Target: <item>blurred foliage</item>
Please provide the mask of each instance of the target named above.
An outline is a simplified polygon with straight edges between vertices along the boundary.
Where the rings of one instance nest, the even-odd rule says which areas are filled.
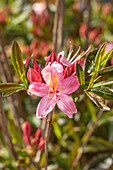
[[[107,102],[107,106],[111,108],[111,110],[103,112],[102,116],[98,122],[97,127],[90,139],[88,144],[85,149],[85,152],[82,157],[76,168],[78,170],[92,170],[107,169],[112,170],[113,168],[112,162],[113,148],[113,103],[111,100],[113,97],[113,86],[111,81],[113,70],[113,66],[111,66],[111,62],[106,60],[106,56],[102,59],[97,48],[105,41],[113,42],[113,6],[112,1],[91,0],[89,5],[86,0],[65,0],[65,6],[64,29],[63,35],[64,37],[63,48],[65,51],[66,57],[69,50],[70,39],[74,50],[78,48],[78,45],[85,49],[91,44],[93,49],[91,53],[87,55],[85,67],[83,69],[80,65],[76,65],[77,74],[81,85],[81,89],[88,88],[89,90],[88,96],[94,101],[94,103],[86,96],[83,94],[78,98],[73,94],[72,96],[75,101],[77,100],[76,106],[77,106],[78,113],[74,115],[74,119],[70,119],[56,107],[55,113],[53,116],[52,128],[49,141],[49,162],[48,169],[55,170],[70,170],[75,157],[77,154],[82,144],[87,137],[87,132],[91,129],[92,123],[96,122],[99,109],[95,104],[99,105],[96,97],[99,95],[105,99],[110,99],[104,101],[100,99],[104,108]],[[39,63],[39,64],[43,69],[44,61],[44,57],[49,55],[53,48],[52,39],[52,33],[54,14],[56,10],[55,0],[49,0],[49,14],[45,7],[45,1],[40,0],[44,6],[39,9],[44,8],[41,14],[36,14],[36,11],[33,11],[33,5],[40,1],[32,0],[5,0],[0,2],[0,28],[3,38],[6,52],[12,71],[15,83],[18,83],[11,92],[12,93],[15,89],[18,91],[27,87],[21,86],[17,87],[19,83],[21,83],[14,70],[11,63],[11,46],[14,40],[18,41],[23,54],[24,60],[33,53],[34,57]],[[8,120],[8,128],[14,145],[19,158],[17,162],[13,161],[7,145],[5,141],[5,137],[0,126],[0,169],[7,169],[14,170],[18,169],[16,165],[20,165],[25,168],[36,169],[32,161],[31,163],[29,149],[25,147],[23,141],[13,117],[7,101],[4,98],[3,102],[5,113]],[[35,113],[37,105],[41,97],[28,96],[25,91],[19,91],[20,99],[24,108],[25,119],[30,122],[32,127],[31,131],[34,132],[41,126],[41,121],[35,117]],[[24,73],[24,67],[23,72],[18,73],[22,81],[27,85],[25,75],[22,77]],[[40,167],[44,167],[44,154],[42,154],[40,165]],[[102,76],[95,83],[94,81],[97,74]],[[22,126],[24,121],[21,116],[20,121]],[[102,71],[103,61],[106,66]],[[104,83],[108,85],[109,89],[104,87]],[[2,83],[2,74],[1,72],[0,81]],[[92,63],[96,62],[96,68]],[[104,47],[99,49],[104,51]],[[22,63],[21,56],[19,62]],[[106,78],[110,81],[105,82]],[[87,85],[90,80],[90,86]],[[1,90],[4,87],[0,87]]]

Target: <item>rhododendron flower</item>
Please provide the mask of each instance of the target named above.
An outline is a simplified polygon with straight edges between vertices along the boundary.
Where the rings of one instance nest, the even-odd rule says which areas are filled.
[[[38,118],[45,118],[50,111],[54,108],[55,104],[57,104],[60,110],[61,110],[66,114],[67,114],[69,118],[71,118],[73,117],[73,113],[76,113],[77,111],[76,107],[71,97],[69,96],[68,95],[72,93],[78,89],[79,87],[79,82],[76,75],[74,74],[66,78],[63,78],[63,71],[64,73],[63,65],[53,60],[54,61],[51,65],[51,62],[43,69],[41,73],[45,82],[35,82],[35,81],[31,83],[28,89],[29,92],[33,94],[38,96],[43,97],[38,105],[36,114]],[[29,74],[28,75],[29,77]]]

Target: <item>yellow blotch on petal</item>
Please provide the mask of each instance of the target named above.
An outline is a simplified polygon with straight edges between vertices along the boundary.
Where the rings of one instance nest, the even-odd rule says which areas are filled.
[[[56,90],[58,82],[58,77],[55,75],[51,75],[53,76],[49,76],[48,81],[49,86],[50,86],[53,91]]]

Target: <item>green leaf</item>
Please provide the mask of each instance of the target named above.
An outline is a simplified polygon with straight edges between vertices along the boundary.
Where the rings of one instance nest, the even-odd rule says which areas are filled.
[[[94,68],[94,72],[97,72],[98,73],[100,67],[102,56],[104,56],[106,49],[106,43],[102,45],[98,51],[96,56]]]
[[[98,73],[100,74],[107,73],[113,71],[113,66],[109,66],[100,70],[99,71]]]
[[[80,84],[82,87],[82,89],[85,84],[85,75],[83,70],[81,66],[76,62],[75,65],[76,74],[80,83]]]
[[[11,52],[11,57],[14,68],[20,79],[26,86],[27,84],[27,80],[25,75],[25,71],[23,62],[23,58],[21,50],[17,42],[15,41],[13,44],[13,46]]]
[[[98,74],[98,73],[100,66],[102,56],[105,54],[106,47],[106,43],[102,45],[98,51],[96,55],[95,62],[93,69],[92,76],[89,82],[88,88],[86,89],[90,89],[92,87],[95,80]]]
[[[91,93],[92,92],[100,96],[105,99],[109,100],[113,100],[113,90],[106,87],[102,87],[104,88],[91,89]]]
[[[96,88],[102,86],[104,86],[113,85],[113,80],[107,80],[109,81],[104,81],[97,83],[92,86],[92,88]]]
[[[23,139],[21,138],[21,134],[19,130],[15,124],[13,120],[10,120],[8,123],[8,128],[11,135],[13,139],[14,140],[19,144],[20,144],[21,147],[23,147]]]
[[[95,107],[92,102],[89,98],[88,97],[86,101],[87,109],[88,113],[89,112],[91,116],[92,122],[96,122],[97,118],[96,111]]]
[[[53,124],[54,132],[57,138],[60,139],[61,139],[62,136],[60,128],[57,123],[54,122]]]
[[[16,92],[23,90],[27,90],[25,86],[20,84],[14,83],[0,83],[0,91],[4,97],[9,97],[7,96],[11,95]]]
[[[109,50],[101,59],[101,65],[100,63],[102,69],[103,65],[104,67],[108,60],[110,60],[113,56],[113,49]]]
[[[87,55],[87,56],[85,60],[85,75],[87,73],[91,73],[91,72],[93,69],[93,63],[94,63],[97,51],[97,49],[96,49],[92,51]]]
[[[102,111],[107,110],[107,111],[111,109],[105,105],[104,102],[103,98],[93,92],[86,92],[86,95],[100,108],[100,110],[104,110]]]

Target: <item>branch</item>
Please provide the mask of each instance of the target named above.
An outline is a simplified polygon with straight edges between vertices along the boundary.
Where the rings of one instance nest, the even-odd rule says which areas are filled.
[[[45,170],[47,170],[48,160],[48,145],[49,139],[51,128],[52,120],[52,116],[54,112],[54,108],[53,110],[49,115],[49,119],[47,121],[48,124],[47,125],[46,131],[45,142]]]
[[[18,160],[18,156],[16,152],[12,143],[12,142],[7,126],[7,121],[2,105],[2,99],[0,94],[0,123],[2,127],[4,135],[5,135],[5,139],[6,143],[8,146],[8,147],[13,159],[15,160],[13,161],[17,161]],[[21,170],[22,170],[22,167],[19,166],[18,169]]]
[[[4,72],[2,72],[3,77],[4,77],[3,81],[4,83],[11,82],[15,82],[13,80],[13,76],[11,71],[10,66],[8,62],[8,59],[5,51],[3,37],[2,36],[2,32],[1,31],[3,30],[0,30],[0,43],[1,49],[3,54],[4,62],[7,68],[6,71],[7,69],[7,75],[8,73],[7,77],[4,70]],[[19,94],[14,94],[13,97],[14,95],[13,99],[14,97],[13,101],[15,101],[16,99],[17,103],[17,107],[16,110],[19,109],[18,110],[20,113],[23,119],[26,120],[24,113],[25,112],[21,103],[20,99]],[[2,65],[2,69],[4,66],[5,65]],[[11,104],[14,105],[14,102]],[[17,113],[17,111],[16,111],[16,115]],[[15,107],[16,107],[16,106],[12,106]]]
[[[53,41],[54,49],[56,52],[57,53],[61,50],[62,44],[63,38],[62,40],[63,36],[63,26],[64,16],[64,12],[65,0],[57,0],[56,3],[56,9],[57,7],[54,19],[54,23],[53,34]]]
[[[84,152],[85,148],[87,145],[92,134],[96,128],[98,121],[102,115],[103,113],[103,111],[100,111],[97,117],[97,118],[96,122],[93,123],[90,130],[87,132],[87,137],[85,141],[83,143],[76,157],[75,158],[75,159],[72,166],[71,170],[75,170],[75,169],[77,165],[77,164],[81,158]]]

